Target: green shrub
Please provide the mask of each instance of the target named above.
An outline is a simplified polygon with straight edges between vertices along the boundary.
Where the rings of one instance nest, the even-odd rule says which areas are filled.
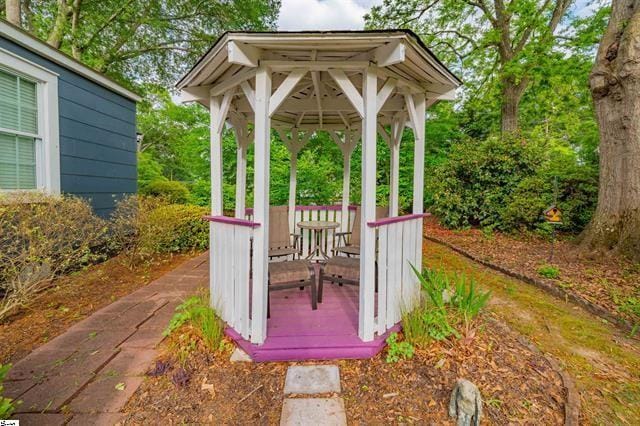
[[[81,268],[106,257],[106,250],[108,239],[108,227],[106,221],[96,216],[86,199],[70,196],[48,196],[40,194],[14,193],[0,196],[0,321],[4,318],[34,299],[38,293],[50,286],[54,278],[64,273]]]
[[[207,294],[205,293],[199,295],[190,297],[177,307],[175,313],[163,334],[167,337],[186,324],[190,324],[197,328],[207,348],[213,351],[217,351],[223,349],[224,325],[222,321],[218,318],[215,312],[209,305]]]
[[[556,279],[560,276],[560,272],[558,268],[551,265],[543,265],[539,267],[537,271],[540,276],[551,279]]]
[[[406,341],[398,342],[398,334],[395,332],[390,334],[386,340],[387,346],[388,344],[387,350],[386,363],[395,363],[403,359],[409,359],[413,357],[414,353],[414,348],[412,344]]]
[[[155,208],[139,219],[139,243],[141,252],[146,254],[176,252],[186,251],[195,249],[200,250],[206,249],[208,245],[209,233],[208,222],[202,219],[208,212],[207,208],[197,206],[180,204],[170,204]]]
[[[538,230],[546,233],[550,230],[541,213],[554,202],[563,212],[563,224],[559,229],[573,232],[581,230],[590,220],[597,198],[597,171],[591,167],[580,163],[574,150],[561,141],[534,138],[527,140],[516,138],[490,137],[484,140],[466,140],[452,145],[448,158],[427,175],[426,188],[430,195],[431,211],[439,217],[444,225],[453,228],[463,228],[471,226],[487,227],[503,231],[528,230]],[[555,192],[557,181],[557,199]]]
[[[9,420],[15,410],[15,405],[13,400],[2,396],[4,388],[3,387],[3,382],[7,374],[11,367],[11,364],[5,365],[0,364],[0,420]]]
[[[475,281],[467,279],[464,275],[448,275],[444,272],[431,269],[425,269],[422,274],[413,268],[415,274],[419,278],[424,295],[419,305],[414,310],[403,313],[403,327],[405,338],[412,344],[419,346],[424,346],[432,340],[443,340],[453,336],[457,338],[461,337],[461,331],[468,331],[472,324],[473,319],[477,316],[487,303],[490,296],[489,292],[478,292]]]
[[[140,188],[141,194],[152,196],[165,198],[169,203],[183,204],[188,202],[190,198],[190,194],[188,188],[182,183],[177,181],[161,180],[155,180]]]

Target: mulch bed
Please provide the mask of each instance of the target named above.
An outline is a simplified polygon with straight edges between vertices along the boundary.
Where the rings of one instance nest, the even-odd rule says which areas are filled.
[[[118,256],[56,280],[53,286],[41,294],[29,305],[0,324],[0,364],[14,363],[51,339],[61,334],[74,324],[101,308],[128,294],[158,278],[192,256],[194,254],[185,254],[175,255],[170,254],[161,256],[132,268],[126,266]]]
[[[410,423],[425,424],[450,424],[447,409],[452,388],[459,376],[472,380],[480,389],[485,402],[483,423],[563,424],[566,392],[560,376],[543,355],[520,342],[517,335],[505,327],[492,321],[486,321],[472,338],[435,343],[425,350],[417,350],[413,359],[393,364],[385,363],[385,352],[370,360],[338,360],[342,382],[342,392],[336,396],[344,397],[348,422],[368,424]],[[174,384],[174,375],[181,367],[173,360],[168,371],[158,377],[148,377],[126,406],[123,424],[184,423],[248,424],[278,424],[284,396],[283,391],[286,369],[291,363],[230,363],[229,351],[212,355],[198,346],[187,359],[185,367],[190,379],[184,386]],[[176,348],[165,342],[165,360],[171,359]]]
[[[477,258],[561,289],[605,310],[611,317],[623,319],[628,323],[634,324],[640,322],[640,317],[634,315],[621,309],[621,305],[629,298],[640,298],[640,264],[635,264],[622,258],[606,257],[589,258],[578,254],[574,242],[568,237],[561,237],[555,242],[552,261],[550,257],[552,242],[532,235],[523,235],[515,236],[496,233],[488,235],[477,229],[454,231],[442,227],[435,218],[425,220],[425,235],[450,244],[461,249]],[[542,265],[551,265],[559,269],[559,277],[555,279],[545,278],[537,272]]]

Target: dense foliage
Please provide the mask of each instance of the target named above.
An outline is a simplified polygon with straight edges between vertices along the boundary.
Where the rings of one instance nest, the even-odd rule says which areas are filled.
[[[109,222],[97,217],[86,199],[70,196],[57,197],[34,194],[12,194],[0,197],[0,263],[0,321],[33,300],[39,293],[53,284],[59,275],[80,269],[116,253],[121,253],[122,260],[132,265],[149,259],[159,253],[167,253],[206,249],[208,242],[208,224],[201,219],[208,209],[186,204],[169,204],[166,199],[130,197],[120,201]]]
[[[593,168],[578,163],[575,152],[568,148],[562,149],[546,140],[490,137],[482,141],[468,140],[454,144],[449,153],[447,161],[435,168],[427,183],[429,190],[433,195],[431,210],[449,227],[480,226],[502,230],[525,229],[549,229],[543,217],[543,211],[553,203],[563,211],[563,230],[578,231],[588,223],[597,195],[597,174]]]

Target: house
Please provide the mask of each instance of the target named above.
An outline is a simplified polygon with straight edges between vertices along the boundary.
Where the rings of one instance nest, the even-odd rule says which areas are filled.
[[[415,34],[406,30],[378,31],[288,32],[255,33],[226,32],[177,84],[184,102],[197,102],[209,108],[210,116],[212,213],[210,220],[210,301],[228,326],[226,332],[256,361],[356,358],[371,357],[381,349],[388,335],[399,328],[403,311],[412,307],[420,297],[420,285],[412,267],[421,268],[426,110],[437,102],[455,99],[455,90],[463,83],[429,51]],[[297,154],[315,132],[327,132],[342,151],[344,166],[342,204],[335,206],[303,206],[297,204],[296,179]],[[277,131],[291,155],[289,206],[271,206],[269,198],[271,129]],[[224,216],[222,197],[223,168],[222,131],[226,123],[234,129],[237,143],[235,217]],[[413,207],[411,213],[402,215],[398,208],[400,149],[413,149]],[[386,143],[390,151],[388,203],[377,207],[377,144]],[[350,206],[350,159],[358,143],[361,147],[360,206]],[[253,207],[247,210],[247,148],[254,144]],[[414,146],[401,143],[405,127],[412,128]],[[279,262],[270,259],[283,255],[293,257]],[[340,237],[350,233],[348,245]],[[387,218],[377,213],[386,210]]]
[[[141,97],[103,75],[5,21],[0,20],[0,191],[41,191],[51,194],[72,194],[89,199],[96,213],[104,217],[109,215],[118,199],[137,190],[136,127],[136,104]]]

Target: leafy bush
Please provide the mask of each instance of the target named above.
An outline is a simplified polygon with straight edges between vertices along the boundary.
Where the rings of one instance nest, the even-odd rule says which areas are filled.
[[[386,340],[387,346],[388,344],[386,362],[389,363],[395,363],[403,359],[409,359],[413,357],[414,353],[414,348],[412,344],[406,341],[398,342],[398,334],[394,332],[390,334]]]
[[[528,229],[549,232],[549,227],[542,216],[544,209],[555,202],[563,212],[563,224],[560,229],[567,231],[579,231],[589,222],[597,197],[597,170],[579,163],[575,150],[558,141],[533,138],[529,140],[514,138],[489,137],[485,141],[467,140],[452,145],[448,159],[434,168],[427,178],[427,192],[431,193],[431,209],[447,227],[458,228],[473,226],[493,228],[504,231],[524,230]],[[557,181],[557,200],[554,200],[554,189]]]
[[[537,271],[540,276],[551,279],[555,279],[559,277],[560,273],[559,269],[558,268],[551,265],[543,265],[539,267]]]
[[[461,331],[468,332],[474,319],[486,305],[490,296],[490,292],[479,292],[474,280],[469,280],[463,275],[449,275],[441,271],[426,269],[421,273],[414,268],[413,269],[420,281],[422,289],[426,297],[422,298],[420,305],[403,315],[403,328],[406,340],[412,344],[420,346],[428,344],[432,340],[442,340],[453,336],[457,338],[461,337]]]
[[[207,348],[212,351],[217,351],[223,349],[224,324],[217,316],[215,312],[209,305],[207,293],[203,293],[189,298],[176,308],[176,312],[164,332],[164,336],[169,336],[177,330],[186,325],[191,325],[197,328]]]
[[[3,381],[11,367],[11,364],[5,365],[0,364],[0,420],[9,420],[15,410],[15,406],[13,400],[2,396],[3,392]]]
[[[154,197],[143,197],[131,196],[120,201],[111,217],[110,228],[111,237],[110,242],[114,249],[123,253],[132,264],[159,253],[168,253],[202,249],[206,249],[208,245],[208,223],[201,218],[209,211],[205,208],[191,205],[177,204],[167,204],[166,199]]]
[[[108,234],[107,222],[96,216],[88,202],[81,198],[70,196],[55,197],[38,194],[12,194],[0,197],[0,278],[0,319],[4,318],[15,310],[30,301],[41,291],[49,286],[54,278],[63,273],[80,268],[105,257]]]
[[[155,180],[140,188],[141,194],[152,196],[165,198],[168,202],[172,203],[183,204],[188,202],[190,198],[190,194],[188,188],[182,183],[177,181],[161,180]]]
[[[155,208],[140,218],[139,229],[139,244],[142,253],[148,254],[159,253],[180,252],[195,249],[206,249],[208,245],[209,233],[209,227],[207,222],[202,219],[209,212],[206,208],[192,205],[170,204]]]

